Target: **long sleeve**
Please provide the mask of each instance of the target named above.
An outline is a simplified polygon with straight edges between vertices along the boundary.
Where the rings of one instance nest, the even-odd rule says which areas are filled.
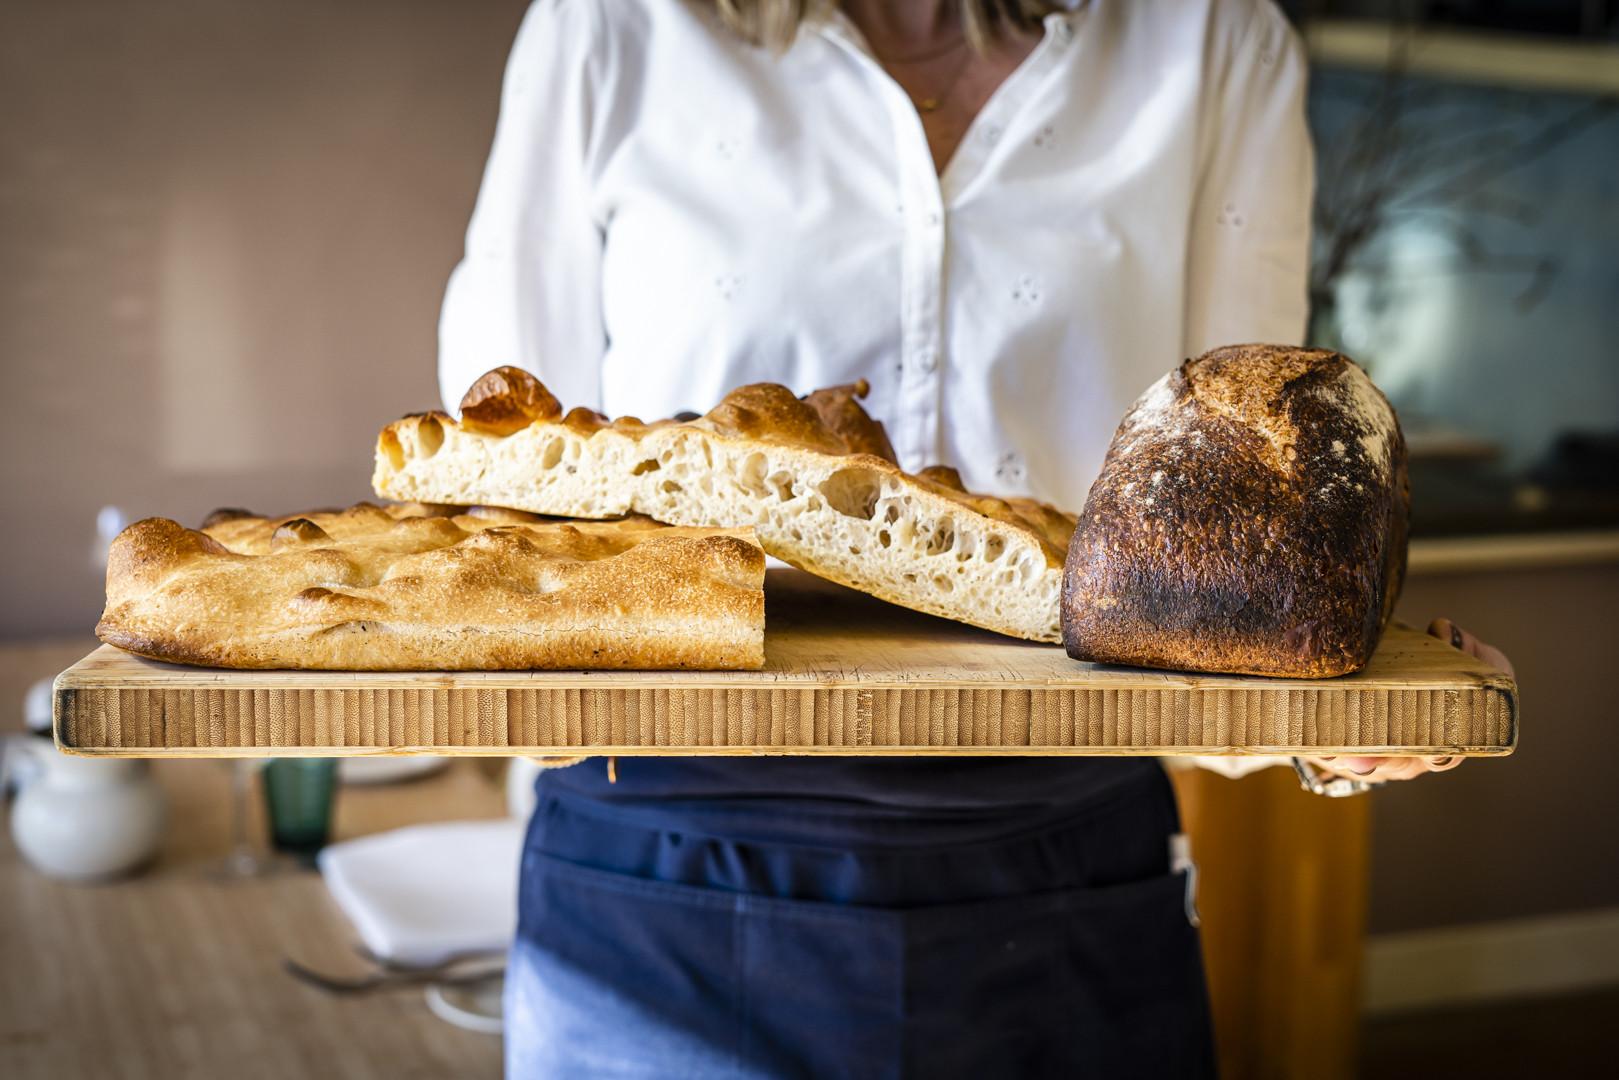
[[[467,236],[465,255],[451,276],[439,323],[439,376],[442,399],[452,414],[468,386],[485,371],[507,363],[524,367],[539,376],[565,403],[598,404],[605,339],[601,309],[602,231],[592,212],[588,167],[598,82],[594,55],[596,6],[593,0],[537,0],[527,13],[515,41],[505,74],[497,129]]]
[[[1308,313],[1308,266],[1315,165],[1305,115],[1306,57],[1296,34],[1270,0],[1254,0],[1244,19],[1234,20],[1230,40],[1212,39],[1214,80],[1206,91],[1200,153],[1203,165],[1192,209],[1188,252],[1184,356],[1194,356],[1215,346],[1249,342],[1302,344]]]

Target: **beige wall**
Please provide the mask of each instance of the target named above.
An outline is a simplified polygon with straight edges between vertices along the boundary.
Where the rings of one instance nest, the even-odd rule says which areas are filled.
[[[0,354],[8,421],[0,428],[5,516],[0,538],[0,638],[78,631],[91,626],[100,608],[101,580],[92,562],[95,512],[105,503],[194,523],[213,506],[242,504],[268,511],[350,501],[367,495],[372,440],[379,425],[407,411],[436,404],[435,322],[444,282],[456,259],[495,119],[501,68],[525,0],[280,0],[270,3],[235,0],[11,0],[0,7]]]
[[[1619,785],[1613,778],[1613,764],[1619,761],[1619,709],[1615,709],[1612,678],[1619,673],[1619,566],[1609,565],[1418,576],[1407,584],[1397,615],[1417,626],[1443,614],[1505,650],[1515,665],[1521,688],[1519,751],[1505,759],[1470,762],[1452,772],[1381,790],[1374,795],[1370,931],[1378,933],[1619,905],[1619,861],[1612,856],[1614,827],[1619,821]]]

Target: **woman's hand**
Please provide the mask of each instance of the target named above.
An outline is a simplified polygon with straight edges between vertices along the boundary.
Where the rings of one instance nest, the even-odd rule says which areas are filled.
[[[1304,758],[1315,768],[1330,775],[1371,782],[1406,780],[1432,772],[1442,772],[1456,767],[1464,759],[1453,756],[1417,757],[1330,756]],[[1497,648],[1481,641],[1446,619],[1436,619],[1428,626],[1429,633],[1511,675],[1515,674],[1511,661]]]

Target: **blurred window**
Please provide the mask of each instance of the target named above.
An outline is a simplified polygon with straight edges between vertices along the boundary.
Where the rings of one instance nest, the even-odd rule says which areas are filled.
[[[1317,143],[1319,182],[1312,289],[1311,342],[1342,350],[1363,363],[1397,406],[1411,447],[1415,533],[1432,535],[1619,525],[1619,44],[1320,20],[1308,25],[1315,58],[1309,111]]]

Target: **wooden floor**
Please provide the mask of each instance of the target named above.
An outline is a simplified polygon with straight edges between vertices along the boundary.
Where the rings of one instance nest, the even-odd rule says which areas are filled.
[[[1362,1025],[1360,1075],[1367,1078],[1419,1077],[1423,1080],[1447,1080],[1452,1077],[1473,1080],[1547,1080],[1564,1077],[1592,1077],[1619,1073],[1619,987],[1573,995],[1512,1001],[1447,1010],[1437,1009],[1369,1020]]]

